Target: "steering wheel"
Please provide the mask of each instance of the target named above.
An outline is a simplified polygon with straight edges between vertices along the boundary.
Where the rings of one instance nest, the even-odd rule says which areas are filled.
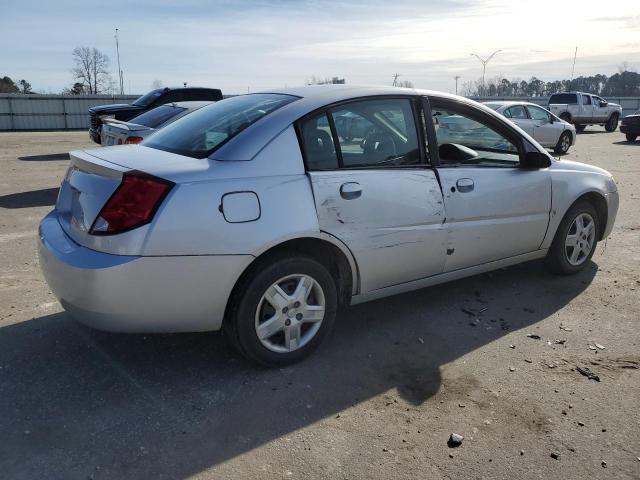
[[[375,153],[381,156],[381,160],[388,160],[386,159],[397,157],[397,148],[392,135],[386,132],[372,131],[366,135],[364,139],[361,141],[360,145],[365,154]]]

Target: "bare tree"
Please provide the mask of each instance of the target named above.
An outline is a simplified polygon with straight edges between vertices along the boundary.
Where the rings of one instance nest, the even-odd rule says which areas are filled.
[[[97,94],[103,92],[111,86],[113,82],[108,72],[109,64],[109,57],[95,48],[85,47],[76,47],[72,54],[76,66],[71,70],[75,80],[83,85],[88,94]]]
[[[399,87],[406,88],[414,88],[414,84],[410,81],[406,80],[401,81],[397,82],[397,86]]]

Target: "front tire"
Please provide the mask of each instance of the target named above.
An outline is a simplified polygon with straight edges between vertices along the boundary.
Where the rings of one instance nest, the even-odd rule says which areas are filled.
[[[617,114],[613,114],[608,120],[605,125],[605,129],[607,132],[611,132],[615,131],[618,125],[618,116]]]
[[[567,275],[577,273],[585,267],[594,253],[600,233],[599,219],[593,204],[583,201],[573,205],[565,215],[559,226],[547,256],[547,264],[554,273]]]
[[[571,146],[571,133],[565,130],[561,135],[553,151],[557,154],[566,154]]]
[[[336,284],[328,270],[313,258],[300,254],[283,254],[257,265],[244,278],[236,288],[225,324],[225,331],[236,348],[248,359],[265,366],[281,366],[298,362],[312,353],[329,333],[335,321],[338,299]]]
[[[629,142],[635,142],[637,135],[629,134],[630,133],[626,134],[626,140]]]

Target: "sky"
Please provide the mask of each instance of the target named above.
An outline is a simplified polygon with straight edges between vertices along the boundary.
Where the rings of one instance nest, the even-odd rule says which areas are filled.
[[[95,47],[110,56],[113,78],[118,78],[114,32],[118,28],[125,93],[141,94],[150,89],[156,79],[166,86],[188,84],[221,88],[226,95],[303,84],[312,78],[344,77],[349,84],[391,84],[396,73],[416,87],[451,92],[455,89],[454,76],[460,76],[459,85],[480,78],[483,66],[471,53],[485,57],[496,50],[500,50],[487,66],[486,78],[498,77],[528,79],[534,75],[544,80],[570,79],[575,48],[578,47],[574,76],[602,73],[612,76],[624,61],[635,71],[640,71],[640,8],[637,0],[582,1],[568,0],[371,0],[364,2],[353,0],[272,0],[224,1],[186,0],[176,1],[146,0],[87,2],[60,0],[0,0],[0,30],[3,40],[0,50],[0,76],[29,80],[36,92],[57,93],[72,84],[72,50],[77,46]]]

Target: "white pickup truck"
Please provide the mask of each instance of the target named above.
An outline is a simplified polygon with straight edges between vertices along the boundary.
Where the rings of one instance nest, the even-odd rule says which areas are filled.
[[[586,93],[578,92],[554,93],[549,100],[548,109],[557,116],[566,122],[574,124],[578,132],[583,131],[587,125],[604,125],[607,132],[612,132],[616,130],[622,111],[621,105],[610,103],[598,96]]]

